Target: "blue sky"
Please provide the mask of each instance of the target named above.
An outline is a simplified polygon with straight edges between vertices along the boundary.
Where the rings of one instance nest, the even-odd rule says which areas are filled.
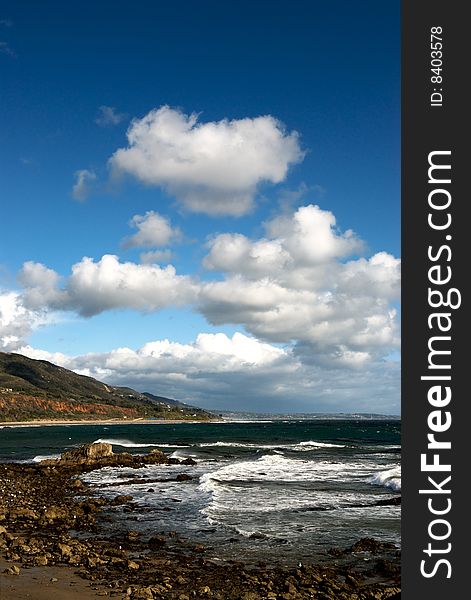
[[[400,141],[399,2],[346,2],[199,2],[19,2],[3,2],[0,17],[0,64],[2,83],[0,106],[2,222],[0,280],[3,349],[44,357],[103,379],[174,396],[212,408],[399,412],[397,350],[397,281],[400,249]],[[134,354],[117,361],[118,348],[126,348]],[[93,276],[84,265],[83,256],[92,259]],[[104,255],[117,255],[115,262],[99,263]],[[148,346],[167,339],[171,347]],[[233,395],[234,384],[247,392]],[[155,275],[157,289],[147,288]],[[150,235],[133,238],[144,228]]]

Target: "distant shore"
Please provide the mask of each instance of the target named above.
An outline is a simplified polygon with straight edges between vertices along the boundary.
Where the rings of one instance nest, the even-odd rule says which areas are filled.
[[[0,427],[17,427],[40,426],[85,425],[107,425],[154,424],[172,424],[189,423],[193,424],[198,423],[215,423],[222,422],[223,419],[192,420],[190,419],[150,419],[139,418],[135,419],[108,419],[78,420],[43,420],[21,421],[0,421]]]

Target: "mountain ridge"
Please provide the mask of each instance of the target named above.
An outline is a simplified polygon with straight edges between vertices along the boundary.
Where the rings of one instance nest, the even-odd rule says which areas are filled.
[[[134,418],[185,419],[208,420],[215,417],[211,413],[178,401],[146,392],[139,392],[129,387],[110,385],[88,376],[78,374],[70,370],[45,360],[32,359],[21,354],[0,352],[0,421],[24,421],[44,419],[55,420],[75,419],[84,420],[115,418],[130,419]]]

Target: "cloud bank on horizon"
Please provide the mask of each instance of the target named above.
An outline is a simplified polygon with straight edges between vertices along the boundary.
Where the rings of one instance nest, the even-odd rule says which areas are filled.
[[[400,260],[384,250],[368,256],[366,245],[352,230],[340,231],[334,214],[309,201],[290,210],[282,209],[259,225],[257,236],[238,229],[238,221],[233,219],[231,229],[198,239],[206,254],[189,268],[170,247],[185,243],[186,232],[154,206],[129,218],[130,234],[120,240],[123,251],[142,250],[139,260],[124,259],[112,251],[97,257],[85,256],[62,273],[32,258],[24,263],[18,275],[19,288],[0,291],[0,351],[15,351],[47,360],[100,379],[174,397],[210,408],[233,408],[274,411],[292,406],[294,411],[353,411],[398,413],[398,361],[388,359],[400,346],[396,307],[400,291]],[[117,149],[107,161],[112,181],[127,176],[144,185],[164,190],[169,200],[186,213],[198,213],[206,218],[239,217],[255,212],[264,185],[274,186],[286,181],[291,168],[302,161],[305,154],[297,131],[290,131],[273,116],[202,122],[198,117],[164,105],[131,122],[127,132],[127,145]],[[30,346],[29,338],[39,327],[51,327],[69,314],[87,320],[111,312],[119,323],[120,311],[129,310],[149,313],[176,307],[204,318],[213,327],[232,325],[239,330],[232,335],[200,332],[190,344],[154,338],[136,350],[123,345],[110,351],[73,356]],[[89,197],[98,177],[93,170],[76,170],[72,196],[81,202]],[[101,106],[97,124],[103,127],[115,126],[125,117],[109,106]]]

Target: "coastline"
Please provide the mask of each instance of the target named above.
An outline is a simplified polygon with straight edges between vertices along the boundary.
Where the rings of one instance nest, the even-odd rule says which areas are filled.
[[[224,419],[193,420],[189,419],[150,419],[138,418],[136,419],[107,419],[77,420],[46,420],[22,421],[0,421],[0,428],[5,427],[13,428],[14,427],[26,427],[76,425],[130,425],[134,424],[143,425],[152,425],[189,423],[193,424],[204,423],[218,423],[225,422]]]
[[[75,592],[80,587],[83,599],[98,596],[114,596],[121,599],[151,599],[164,598],[182,600],[194,598],[222,600],[288,600],[318,598],[325,600],[395,600],[400,597],[399,554],[395,548],[372,539],[363,539],[346,549],[334,548],[323,564],[301,564],[291,567],[279,567],[262,563],[248,565],[239,560],[224,561],[195,539],[182,538],[171,531],[150,531],[143,535],[131,530],[118,534],[107,535],[101,524],[112,522],[117,510],[131,512],[135,509],[132,496],[118,496],[108,501],[96,495],[96,490],[82,481],[80,475],[109,466],[125,466],[137,469],[148,464],[185,464],[187,475],[164,481],[174,481],[183,486],[191,478],[194,461],[171,458],[157,450],[146,455],[114,454],[109,444],[93,444],[93,454],[76,449],[64,454],[62,460],[48,460],[38,464],[3,463],[0,467],[0,489],[15,489],[15,494],[3,493],[0,497],[0,551],[7,565],[0,575],[0,588],[12,591],[11,598],[29,597],[40,600],[54,597],[53,590],[66,589],[73,582],[74,595],[55,595],[59,598],[77,599]],[[42,593],[47,589],[51,591],[50,597]],[[34,595],[38,584],[42,592]]]

